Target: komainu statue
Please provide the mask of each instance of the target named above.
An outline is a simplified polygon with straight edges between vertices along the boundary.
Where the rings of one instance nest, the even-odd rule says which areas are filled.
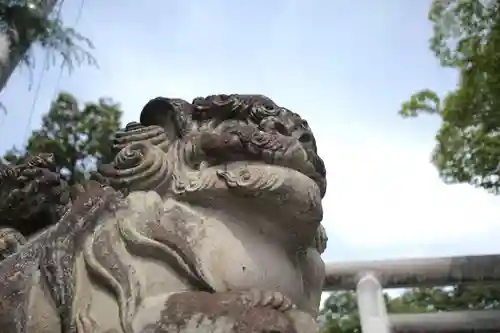
[[[191,104],[181,99],[156,98],[148,102],[142,110],[139,123],[131,123],[116,135],[113,145],[118,153],[113,163],[101,166],[95,179],[82,184],[64,207],[59,221],[35,237],[0,262],[0,332],[53,333],[97,333],[240,332],[245,333],[282,332],[297,333],[317,331],[314,319],[317,315],[324,276],[324,264],[320,256],[326,246],[326,234],[320,223],[322,219],[321,200],[326,190],[325,166],[317,153],[315,139],[306,121],[296,114],[261,95],[217,95],[195,99]]]
[[[0,261],[15,252],[26,242],[26,237],[32,236],[48,226],[56,223],[61,217],[63,211],[70,199],[70,188],[57,171],[53,154],[44,153],[27,157],[23,163],[15,165],[0,164]]]
[[[18,165],[1,165],[0,174],[0,210],[1,226],[14,228],[25,236],[33,235],[48,225],[57,222],[61,216],[62,209],[68,203],[70,198],[68,185],[56,170],[54,156],[49,152],[27,157],[24,162]]]

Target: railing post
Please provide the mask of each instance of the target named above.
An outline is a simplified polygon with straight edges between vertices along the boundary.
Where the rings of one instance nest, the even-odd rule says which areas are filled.
[[[375,274],[368,272],[363,272],[359,277],[356,288],[359,312],[362,331],[364,333],[390,333],[390,326],[387,311],[383,294],[383,290],[381,285]]]

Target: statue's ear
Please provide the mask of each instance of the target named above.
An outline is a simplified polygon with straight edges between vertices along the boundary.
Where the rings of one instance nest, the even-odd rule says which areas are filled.
[[[186,101],[179,99],[171,99],[163,97],[158,97],[149,101],[143,108],[140,117],[140,123],[145,126],[155,125],[163,127],[168,138],[172,140],[182,137],[189,130],[188,128],[191,121],[191,115],[192,105]]]

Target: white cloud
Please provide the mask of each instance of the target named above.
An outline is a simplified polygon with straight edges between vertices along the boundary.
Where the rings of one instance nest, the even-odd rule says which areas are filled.
[[[410,254],[425,245],[440,244],[451,244],[458,245],[462,242],[491,238],[495,235],[500,236],[500,211],[498,207],[498,199],[484,191],[467,185],[445,185],[439,178],[437,172],[429,160],[431,146],[425,146],[399,140],[390,140],[372,130],[357,134],[355,141],[348,137],[329,146],[327,136],[323,135],[319,142],[329,173],[329,187],[325,200],[325,223],[328,231],[349,246],[368,248],[392,247],[404,245]]]

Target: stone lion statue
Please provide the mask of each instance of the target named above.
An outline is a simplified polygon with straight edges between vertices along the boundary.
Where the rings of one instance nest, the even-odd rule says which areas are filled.
[[[1,226],[13,228],[23,235],[28,237],[36,233],[48,225],[57,222],[61,216],[62,209],[70,201],[70,188],[57,171],[53,154],[43,153],[27,157],[24,162],[16,165],[4,165],[0,163],[0,210]]]
[[[192,104],[180,99],[156,98],[144,105],[139,123],[131,123],[118,133],[113,144],[117,154],[113,163],[101,166],[94,180],[81,184],[61,214],[61,219],[0,262],[0,332],[68,333],[229,332],[314,332],[324,277],[324,264],[320,256],[326,246],[326,234],[320,223],[322,219],[321,200],[326,190],[326,174],[323,162],[318,155],[314,136],[306,121],[296,114],[261,95],[215,95],[194,99]]]

